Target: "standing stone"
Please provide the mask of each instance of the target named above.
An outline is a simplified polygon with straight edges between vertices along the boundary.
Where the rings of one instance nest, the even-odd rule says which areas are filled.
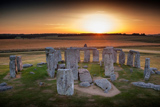
[[[50,47],[46,47],[45,50],[46,54],[46,58],[47,66],[48,67],[49,62],[47,61],[49,61],[48,57],[51,52],[53,54],[55,50],[53,49],[55,48]]]
[[[140,68],[140,53],[138,51],[135,55],[135,60],[134,65],[136,68]]]
[[[109,76],[114,73],[114,69],[113,60],[113,55],[112,57],[113,53],[113,47],[108,47],[104,48],[104,50],[105,51],[104,54],[105,54],[104,57],[104,62],[105,72],[105,76]]]
[[[125,64],[125,53],[122,51],[120,51],[119,58],[119,64],[121,65]]]
[[[54,59],[55,61],[54,54],[50,53],[48,56],[48,68],[47,72],[48,70],[48,75],[52,78],[54,78],[55,72]]]
[[[81,50],[77,49],[77,57],[79,63],[80,61],[80,51]]]
[[[93,62],[99,62],[99,51],[97,50],[93,50]]]
[[[22,71],[23,67],[21,56],[17,56],[17,67],[18,71]]]
[[[84,62],[90,62],[90,50],[84,50]]]
[[[92,83],[92,79],[90,73],[87,69],[80,69],[78,70],[79,76],[79,78],[81,82],[87,82]]]
[[[87,47],[87,44],[84,44],[84,47]]]
[[[145,80],[149,80],[151,73],[152,69],[150,68],[149,68],[146,73],[144,79]]]
[[[11,78],[15,78],[16,77],[17,69],[16,60],[16,56],[15,55],[11,55],[10,57],[10,61],[9,65],[10,69],[10,76]]]
[[[62,61],[61,50],[57,50],[58,54],[58,62]]]
[[[129,50],[127,61],[127,65],[132,66],[133,66],[133,53],[130,51]]]
[[[150,65],[150,58],[146,58],[145,61],[145,62],[144,75],[145,76],[148,71],[149,73]]]
[[[59,59],[59,51],[57,50],[55,50],[54,55],[54,64],[56,70],[57,68],[57,67]]]
[[[67,69],[71,69],[73,74],[74,80],[78,80],[78,61],[76,53],[77,55],[77,49],[74,49],[70,48],[66,50],[66,62],[67,66],[66,64],[67,68]]]
[[[73,74],[71,70],[72,69],[58,69],[57,76],[57,90],[58,94],[62,95],[66,95],[69,96],[74,94],[74,81]]]
[[[115,50],[113,50],[113,63],[116,63],[117,61],[117,51]]]

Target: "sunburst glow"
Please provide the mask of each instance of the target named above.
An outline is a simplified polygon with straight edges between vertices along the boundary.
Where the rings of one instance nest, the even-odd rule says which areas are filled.
[[[94,15],[90,15],[84,18],[84,22],[85,22],[84,26],[85,30],[90,32],[97,33],[103,33],[111,31],[113,29],[114,23],[112,18],[102,14],[92,14]]]

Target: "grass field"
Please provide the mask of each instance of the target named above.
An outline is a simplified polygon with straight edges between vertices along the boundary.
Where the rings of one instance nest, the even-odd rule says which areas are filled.
[[[75,89],[74,96],[61,96],[57,94],[56,84],[56,80],[51,79],[48,75],[46,70],[48,66],[44,65],[41,67],[37,67],[37,63],[46,61],[45,51],[36,51],[18,52],[0,53],[0,83],[5,81],[8,85],[13,86],[13,89],[4,92],[0,92],[0,107],[35,107],[53,106],[57,107],[62,106],[68,107],[73,106],[84,106],[88,107],[92,106],[103,107],[115,107],[119,106],[124,107],[140,107],[138,106],[144,107],[148,106],[159,107],[160,105],[159,100],[160,102],[160,91],[156,91],[151,89],[146,89],[133,86],[131,82],[143,81],[143,71],[145,62],[145,58],[150,58],[150,67],[156,67],[159,71],[160,69],[159,63],[160,59],[160,42],[159,38],[155,37],[146,37],[144,40],[144,37],[130,37],[126,36],[122,37],[117,36],[109,37],[111,36],[105,37],[100,37],[98,36],[93,38],[89,37],[84,38],[80,37],[72,37],[52,38],[48,37],[39,39],[28,39],[20,40],[22,39],[4,40],[0,40],[0,50],[9,50],[28,49],[26,50],[35,49],[42,49],[49,46],[56,47],[68,47],[73,46],[78,47],[82,47],[86,42],[88,46],[102,47],[109,46],[113,46],[122,48],[126,55],[126,61],[127,59],[127,54],[130,49],[140,51],[140,59],[141,69],[136,68],[123,65],[119,71],[116,71],[119,75],[118,79],[114,82],[111,82],[122,92],[114,97],[105,97],[87,94],[79,91]],[[9,55],[21,55],[23,64],[29,63],[33,64],[33,67],[22,69],[24,70],[18,74],[21,74],[21,78],[13,79],[3,79],[9,72]],[[92,63],[92,51],[91,54],[91,63],[84,63],[80,62],[78,66],[88,65],[88,69],[90,72],[92,77],[100,77],[98,76],[104,77],[104,69],[97,64],[99,63]],[[152,75],[148,82],[160,85],[160,75]],[[100,61],[102,58],[102,48],[98,48],[100,56]],[[82,62],[83,60],[84,54],[82,51],[80,54]],[[120,79],[128,79],[129,82],[121,82]],[[44,82],[44,86],[39,87],[39,82]],[[62,59],[64,59],[64,50],[62,50]],[[116,67],[121,67],[118,63],[113,65]],[[130,73],[130,68],[133,68],[133,73]],[[29,73],[31,71],[36,73],[34,75]],[[33,70],[36,68],[38,70]]]
[[[61,96],[57,94],[56,85],[56,80],[53,80],[48,77],[46,69],[48,68],[44,64],[43,67],[37,67],[36,64],[40,62],[45,62],[45,51],[22,52],[4,53],[0,53],[0,82],[6,82],[10,85],[14,87],[14,88],[5,92],[0,92],[0,106],[4,107],[9,106],[15,106],[34,107],[41,106],[39,107],[50,106],[67,106],[65,107],[74,106],[98,106],[96,107],[102,106],[106,107],[107,106],[111,107],[122,106],[122,107],[127,106],[137,107],[138,106],[160,106],[160,92],[150,89],[145,89],[133,86],[131,82],[143,81],[143,74],[144,62],[147,57],[151,58],[151,67],[155,67],[160,69],[159,63],[160,57],[160,53],[153,53],[156,51],[157,47],[149,49],[149,47],[147,47],[148,52],[141,52],[141,69],[134,68],[124,65],[120,71],[116,71],[119,75],[118,80],[112,83],[122,92],[115,96],[110,98],[106,97],[90,95],[76,90],[75,91],[73,96]],[[23,64],[30,63],[35,66],[29,68],[25,68],[21,73],[21,78],[17,79],[8,79],[10,80],[2,79],[9,73],[9,54],[22,55]],[[96,63],[89,62],[91,63],[79,63],[79,66],[88,65],[88,69],[90,72],[92,77],[96,76],[100,76],[104,77],[104,71],[103,67],[101,67]],[[160,75],[152,75],[149,81],[146,81],[156,84],[160,84]],[[129,82],[124,82],[118,81],[121,79],[128,79]],[[41,87],[38,85],[40,81],[44,82],[44,86]],[[128,48],[124,48],[127,58],[127,54],[129,47]],[[102,59],[101,54],[103,50],[99,49],[100,53],[100,60]],[[141,47],[131,47],[136,50],[136,48],[141,50]],[[83,60],[83,52],[81,52],[81,60]],[[134,69],[133,70],[133,74],[130,73],[130,68]],[[62,59],[64,59],[64,53],[62,50]],[[31,71],[36,73],[34,75],[30,74]],[[119,67],[119,64],[113,65]],[[151,54],[150,51],[154,51]],[[36,68],[38,70],[33,70]],[[92,59],[92,52],[91,57]]]

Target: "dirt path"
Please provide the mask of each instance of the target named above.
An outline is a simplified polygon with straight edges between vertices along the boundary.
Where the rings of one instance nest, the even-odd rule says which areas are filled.
[[[78,85],[74,85],[74,88],[79,91],[85,93],[92,95],[97,95],[105,97],[112,97],[120,93],[120,91],[111,83],[112,84],[112,88],[108,93],[104,93],[104,91],[102,89],[95,85],[93,85],[89,87],[81,87]],[[93,78],[93,80],[98,79],[102,79],[102,77],[97,77]],[[116,73],[116,77],[118,77],[118,74],[117,76],[118,73]]]

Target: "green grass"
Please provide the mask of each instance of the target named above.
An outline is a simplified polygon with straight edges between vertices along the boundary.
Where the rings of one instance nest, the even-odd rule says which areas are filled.
[[[0,83],[3,82],[7,82],[8,85],[13,86],[13,89],[5,91],[6,92],[0,92],[0,107],[21,107],[36,106],[40,107],[49,106],[85,106],[90,107],[88,106],[107,107],[105,106],[112,107],[118,107],[116,106],[125,107],[129,107],[127,106],[136,107],[140,106],[143,107],[150,106],[159,107],[160,105],[159,100],[160,102],[160,91],[156,91],[152,89],[146,89],[138,87],[132,85],[131,82],[141,81],[145,81],[143,79],[143,70],[128,66],[124,65],[121,68],[123,69],[116,71],[119,75],[118,79],[114,82],[112,82],[121,92],[121,93],[113,97],[108,97],[110,98],[99,96],[89,96],[84,94],[82,97],[82,93],[76,90],[73,91],[75,91],[73,96],[64,96],[58,95],[56,85],[56,80],[51,80],[46,71],[47,67],[48,66],[44,65],[41,67],[37,67],[37,63],[41,62],[45,62],[45,53],[43,52],[25,52],[23,53],[15,53],[17,56],[17,54],[22,55],[22,58],[23,64],[28,63],[34,64],[33,65],[33,67],[23,69],[21,73],[21,78],[17,79],[9,79],[7,80],[3,79],[9,72],[9,68],[8,61],[9,63],[9,58],[8,58],[11,53],[5,54],[7,55],[1,53],[0,56],[2,60],[1,59],[0,66]],[[97,76],[105,77],[104,74],[104,66],[100,67],[98,63],[86,63],[80,62],[78,66],[82,67],[85,65],[87,65],[89,70],[92,77],[99,77]],[[141,53],[141,67],[144,68],[144,62],[146,57],[152,58],[151,59],[151,67],[155,67],[159,69],[160,69],[159,65],[160,55],[160,54],[150,53]],[[152,75],[148,82],[160,85],[160,75]],[[121,79],[126,79],[130,81],[128,82],[123,82],[119,80]],[[44,82],[44,86],[39,86],[39,82]],[[81,52],[81,60],[83,60],[83,52]],[[132,68],[134,73],[130,73],[130,68]],[[121,65],[117,64],[113,65],[118,67]],[[34,72],[36,74],[30,74],[30,72]],[[89,101],[89,99],[94,99],[94,101]],[[63,53],[62,55],[62,56],[64,60]],[[33,70],[36,68],[38,70]],[[101,60],[101,56],[100,54],[100,58]],[[100,52],[101,54],[101,49]]]

